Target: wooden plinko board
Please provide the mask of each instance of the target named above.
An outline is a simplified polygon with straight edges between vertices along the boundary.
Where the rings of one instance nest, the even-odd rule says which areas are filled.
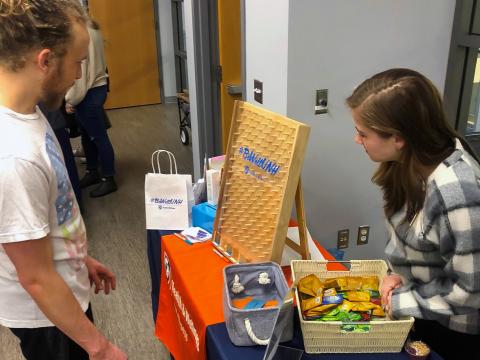
[[[239,262],[253,262],[269,260],[280,262],[285,242],[289,221],[302,167],[310,129],[307,125],[244,102],[236,101],[234,110],[221,187],[214,228],[214,243],[223,251]]]

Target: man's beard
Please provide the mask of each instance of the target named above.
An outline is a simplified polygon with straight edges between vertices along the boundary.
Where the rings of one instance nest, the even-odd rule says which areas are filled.
[[[62,67],[60,63],[55,71],[50,77],[45,80],[42,91],[43,95],[42,98],[42,102],[49,111],[55,111],[59,109],[62,105],[66,92],[66,90],[57,88],[62,81],[61,80]]]

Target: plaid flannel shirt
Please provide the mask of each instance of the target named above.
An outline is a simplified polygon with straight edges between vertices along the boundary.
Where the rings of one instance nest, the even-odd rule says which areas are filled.
[[[411,224],[401,222],[405,214],[405,209],[394,215],[387,223],[391,235],[386,248],[386,254],[393,271],[403,277],[403,286],[394,290],[391,304],[394,317],[409,316],[436,321],[453,330],[465,333],[480,334],[480,166],[463,148],[457,138],[455,151],[439,165],[429,177],[426,186],[426,197],[423,209],[418,213]]]

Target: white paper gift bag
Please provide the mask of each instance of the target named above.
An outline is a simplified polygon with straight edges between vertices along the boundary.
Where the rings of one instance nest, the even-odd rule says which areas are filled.
[[[146,174],[145,183],[146,228],[158,230],[183,230],[191,226],[191,210],[194,201],[191,175],[178,174],[176,161],[174,156],[171,152],[164,150],[157,150],[152,155],[152,169],[153,173]],[[159,155],[165,153],[169,156],[170,166],[170,173],[162,173],[160,166]],[[158,166],[155,168],[155,161]]]

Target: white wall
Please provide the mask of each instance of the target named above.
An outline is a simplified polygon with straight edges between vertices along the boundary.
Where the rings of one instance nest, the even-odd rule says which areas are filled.
[[[264,90],[263,103],[266,108],[286,116],[287,106],[287,83],[288,39],[288,14],[289,0],[245,0],[245,18],[246,24],[245,28],[246,56],[246,75],[247,101],[260,106],[260,104],[254,101],[253,90],[254,79],[262,81]]]
[[[280,76],[285,62],[275,42],[265,40],[266,35],[254,36],[253,32],[266,28],[277,33],[267,35],[271,39],[284,39],[284,28],[279,24],[263,24],[272,15],[266,15],[263,2],[247,0],[246,34],[247,100],[254,103],[251,83],[253,78],[264,79],[264,107],[283,113],[285,106],[284,92],[287,91],[287,116],[311,125],[311,133],[302,175],[308,229],[327,248],[336,246],[337,230],[346,228],[350,229],[350,245],[346,252],[346,258],[382,258],[386,237],[380,191],[369,181],[375,168],[361,147],[353,142],[354,130],[349,112],[344,104],[345,99],[359,83],[374,73],[393,67],[409,67],[425,73],[443,92],[455,5],[455,0],[344,0],[340,1],[318,0],[289,0],[288,45],[282,44],[281,49],[288,49],[288,61],[287,82]],[[314,115],[315,89],[329,89],[329,114]],[[369,245],[356,246],[357,228],[365,223],[371,226]],[[284,19],[285,1],[280,3],[281,13],[273,21]],[[273,87],[280,96],[274,99],[268,93]],[[277,14],[277,4],[272,11]],[[269,75],[273,68],[274,76]]]
[[[161,63],[163,78],[164,96],[168,99],[169,98],[176,97],[176,81],[175,64],[172,21],[171,0],[158,0],[159,26],[162,58]]]

